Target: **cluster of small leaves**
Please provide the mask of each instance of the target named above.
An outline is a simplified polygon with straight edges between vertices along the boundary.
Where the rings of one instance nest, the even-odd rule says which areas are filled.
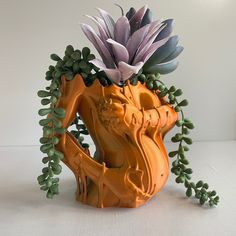
[[[84,139],[83,135],[89,135],[89,133],[86,127],[81,120],[78,114],[77,113],[76,117],[72,123],[71,126],[75,126],[76,129],[70,131],[72,135],[76,138],[82,147],[82,148],[87,149],[89,148],[89,144],[87,143],[83,143]]]
[[[189,197],[190,197],[194,194],[197,199],[199,199],[200,204],[203,205],[204,205],[207,201],[210,207],[211,205],[211,207],[218,204],[219,202],[219,197],[216,192],[215,190],[209,191],[208,189],[209,187],[207,183],[205,183],[201,180],[195,184],[192,182],[185,181],[185,187],[187,188],[186,192],[186,196]]]
[[[96,79],[99,79],[100,83],[104,86],[107,86],[111,84],[111,82],[103,71],[99,71],[99,69],[91,63],[88,61],[95,59],[94,55],[90,53],[90,49],[88,47],[84,47],[81,51],[77,49],[75,50],[72,45],[68,45],[66,48],[64,57],[60,58],[58,55],[54,54],[51,55],[51,59],[57,62],[56,66],[50,66],[48,71],[46,73],[46,80],[52,80],[53,78],[60,79],[62,75],[66,75],[65,76],[67,80],[72,80],[76,74],[80,74],[83,78],[84,82],[87,87],[91,86]]]
[[[160,80],[160,74],[151,74],[147,75],[143,74],[138,75],[138,79],[141,83],[145,83],[148,89],[158,91],[157,94],[160,98],[167,96],[170,104],[174,106],[175,111],[181,113],[181,118],[176,122],[176,126],[181,128],[181,132],[176,133],[170,140],[175,143],[179,143],[177,150],[169,153],[169,157],[173,158],[176,157],[176,159],[172,164],[171,172],[176,175],[176,183],[183,183],[186,188],[186,196],[191,197],[194,193],[196,198],[199,199],[200,204],[202,205],[207,202],[211,206],[217,205],[219,201],[219,196],[217,196],[215,191],[206,191],[209,187],[208,184],[200,180],[196,183],[190,182],[192,173],[193,173],[192,169],[188,167],[189,163],[186,157],[186,152],[189,151],[189,145],[193,143],[191,138],[189,136],[190,130],[194,129],[194,125],[191,120],[184,117],[183,107],[188,105],[188,101],[185,99],[179,102],[178,99],[183,93],[181,89],[176,89],[173,85],[168,89],[166,85]]]
[[[57,62],[56,66],[54,68],[53,66],[49,67],[49,71],[46,74],[46,79],[49,80],[54,79],[52,78],[60,79],[62,75],[66,75],[65,76],[67,80],[72,80],[77,73],[81,74],[83,78],[86,85],[87,86],[93,85],[92,84],[96,78],[97,77],[93,74],[92,73],[92,69],[97,70],[89,61],[95,58],[94,54],[90,54],[90,49],[86,47],[82,49],[82,51],[78,50],[74,50],[73,46],[69,45],[66,48],[64,57],[62,58],[55,54],[51,54],[51,59]]]
[[[47,191],[46,198],[53,198],[54,195],[59,193],[58,187],[59,179],[54,176],[60,174],[62,168],[59,162],[64,158],[63,153],[56,149],[56,145],[59,141],[59,136],[65,133],[66,129],[62,128],[62,120],[65,116],[66,112],[63,108],[57,107],[56,105],[61,96],[60,86],[61,84],[61,76],[65,75],[67,80],[72,80],[76,74],[80,73],[86,86],[91,86],[99,74],[99,81],[104,84],[104,86],[110,83],[105,76],[103,72],[99,72],[97,68],[92,64],[88,62],[96,57],[92,54],[90,54],[90,50],[86,47],[81,50],[76,50],[70,45],[66,47],[64,58],[62,60],[58,55],[54,54],[50,56],[52,60],[56,61],[56,66],[50,65],[45,78],[47,81],[51,81],[51,84],[43,90],[38,91],[38,95],[41,99],[42,97],[41,104],[48,107],[39,110],[39,116],[46,116],[46,118],[40,120],[39,123],[43,128],[43,136],[40,140],[41,145],[40,150],[46,155],[41,161],[48,166],[42,168],[42,174],[37,178],[42,190]],[[88,132],[82,124],[77,124],[80,134],[84,134]],[[81,140],[83,138],[79,135],[80,142],[83,147],[87,147],[88,144],[83,144]]]

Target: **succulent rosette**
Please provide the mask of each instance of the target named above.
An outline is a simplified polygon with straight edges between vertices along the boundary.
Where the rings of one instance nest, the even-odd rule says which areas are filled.
[[[87,16],[95,22],[98,28],[98,33],[90,26],[86,24],[81,24],[82,30],[97,50],[100,55],[102,60],[96,59],[91,60],[90,62],[105,72],[108,78],[113,82],[117,84],[121,84],[136,75],[142,69],[144,73],[157,73],[164,74],[169,73],[176,69],[179,63],[174,59],[182,52],[183,48],[184,47],[178,46],[178,36],[172,36],[173,24],[173,19],[161,20],[152,20],[152,13],[146,5],[137,11],[133,8],[130,8],[126,15],[123,15],[115,22],[111,15],[107,12],[99,8],[98,9],[101,17]]]

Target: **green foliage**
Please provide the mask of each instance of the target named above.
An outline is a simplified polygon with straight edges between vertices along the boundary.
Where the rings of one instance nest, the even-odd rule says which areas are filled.
[[[176,123],[176,126],[180,128],[180,132],[176,133],[170,140],[175,143],[179,143],[177,150],[169,152],[169,158],[175,158],[172,164],[171,172],[176,175],[175,183],[181,183],[185,185],[186,191],[186,196],[190,197],[194,195],[199,201],[201,205],[207,203],[211,206],[217,205],[219,201],[219,196],[217,196],[216,191],[208,191],[209,186],[201,180],[196,183],[190,182],[192,173],[193,173],[192,169],[188,167],[189,163],[186,157],[186,153],[189,149],[188,145],[191,145],[193,142],[189,136],[190,130],[194,129],[194,125],[191,120],[185,118],[182,108],[188,105],[188,101],[184,98],[180,103],[178,99],[183,93],[181,89],[176,89],[175,86],[172,86],[168,89],[166,85],[159,79],[160,75],[159,74],[155,75],[153,74],[149,75],[142,74],[137,78],[142,83],[146,83],[147,88],[155,91],[157,95],[161,98],[168,96],[169,102],[171,104],[174,106],[175,111],[180,113],[181,117]]]
[[[43,131],[43,135],[40,139],[41,146],[40,147],[41,152],[45,154],[41,162],[47,166],[42,169],[42,174],[38,177],[38,181],[41,190],[46,191],[47,198],[53,198],[53,196],[59,193],[59,179],[54,176],[59,175],[62,169],[60,162],[64,157],[64,156],[56,147],[59,141],[59,137],[64,134],[66,130],[62,126],[62,121],[66,114],[66,111],[62,108],[55,106],[62,95],[60,90],[61,78],[64,74],[67,80],[72,80],[77,73],[79,73],[83,76],[83,80],[86,86],[90,86],[98,78],[100,82],[101,77],[103,80],[103,86],[106,86],[112,83],[107,78],[104,72],[99,72],[97,68],[88,61],[95,58],[95,56],[91,54],[89,48],[83,48],[82,52],[79,50],[74,50],[73,46],[70,45],[66,47],[64,58],[62,60],[58,55],[54,54],[50,56],[52,60],[56,61],[56,66],[50,65],[45,78],[48,81],[52,83],[43,90],[38,91],[38,95],[41,99],[42,97],[41,104],[48,107],[39,110],[38,113],[41,116],[47,116],[39,121],[39,123],[42,127]],[[83,143],[83,134],[87,135],[88,131],[84,125],[75,123],[77,130],[76,137],[78,138],[79,142],[83,148],[88,148],[89,144]],[[75,120],[76,122],[79,118],[77,116]]]

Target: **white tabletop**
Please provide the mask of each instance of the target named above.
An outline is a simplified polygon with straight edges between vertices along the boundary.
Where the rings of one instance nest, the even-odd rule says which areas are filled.
[[[190,164],[194,171],[193,177],[195,181],[202,179],[209,183],[211,189],[216,189],[220,196],[220,203],[218,207],[214,208],[200,207],[195,199],[186,199],[183,186],[176,185],[172,173],[165,188],[145,205],[136,209],[123,209],[115,208],[99,209],[84,205],[75,201],[74,194],[76,186],[74,178],[70,171],[64,166],[61,176],[60,194],[52,200],[45,199],[44,192],[39,190],[36,179],[41,172],[41,154],[38,146],[28,147],[0,147],[0,157],[1,161],[0,170],[0,236],[20,235],[18,236],[51,235],[59,236],[63,235],[70,236],[77,235],[81,236],[100,235],[140,235],[157,236],[214,235],[236,235],[236,141],[226,142],[196,142],[189,153]],[[167,144],[169,151],[172,144]]]

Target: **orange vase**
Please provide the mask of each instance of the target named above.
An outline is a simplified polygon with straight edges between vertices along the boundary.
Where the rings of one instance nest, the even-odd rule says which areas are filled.
[[[87,128],[96,147],[96,151],[94,157],[90,157],[89,150],[84,150],[73,136],[68,132],[60,137],[60,141],[57,148],[64,153],[64,162],[73,172],[77,181],[77,186],[76,199],[84,203],[97,207],[137,207],[143,204],[158,192],[164,185],[168,177],[169,169],[168,157],[163,143],[163,139],[165,135],[174,125],[178,118],[177,114],[172,107],[164,99],[160,100],[156,93],[159,91],[151,91],[144,85],[139,82],[136,86],[132,86],[129,81],[126,87],[120,87],[114,84],[104,88],[97,79],[91,87],[86,87],[81,76],[77,74],[72,81],[67,81],[63,76],[61,89],[62,93],[58,106],[66,109],[66,116],[63,120],[63,127],[68,128],[78,112],[80,116]]]

